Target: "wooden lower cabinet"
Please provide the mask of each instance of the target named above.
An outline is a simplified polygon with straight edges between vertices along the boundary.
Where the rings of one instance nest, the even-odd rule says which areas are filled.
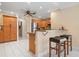
[[[35,33],[29,33],[29,51],[31,51],[34,55],[36,52],[36,50],[35,47],[36,49],[35,44]]]

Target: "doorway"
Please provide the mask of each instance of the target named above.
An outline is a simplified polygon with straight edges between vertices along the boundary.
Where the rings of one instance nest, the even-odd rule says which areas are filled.
[[[23,27],[21,26],[23,26],[22,21],[19,21],[18,25],[19,24],[18,28],[19,26],[19,38],[22,38],[23,34],[22,33],[23,28],[22,30]]]

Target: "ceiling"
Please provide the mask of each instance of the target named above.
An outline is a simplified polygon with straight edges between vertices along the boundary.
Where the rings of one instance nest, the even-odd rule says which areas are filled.
[[[28,10],[30,10],[36,12],[36,15],[35,13],[34,17],[41,18],[46,18],[50,16],[50,12],[51,12],[56,8],[60,8],[61,9],[69,7],[75,5],[79,4],[78,2],[29,2],[31,3],[23,2],[1,2],[0,6],[0,10],[2,10],[4,12],[9,12],[10,13],[19,15],[19,17],[23,18],[24,16],[25,9]]]

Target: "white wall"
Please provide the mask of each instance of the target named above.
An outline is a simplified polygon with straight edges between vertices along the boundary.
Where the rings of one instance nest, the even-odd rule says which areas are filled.
[[[32,21],[32,17],[28,15],[26,15],[25,18],[24,25],[24,29],[27,39],[29,39],[29,32],[31,32],[31,27],[32,29],[31,25]]]
[[[72,34],[73,40],[73,45],[79,45],[79,5],[78,5],[71,7],[61,10],[56,11],[51,13],[51,17],[52,21],[51,19],[52,27],[51,25],[52,30],[54,28],[61,28],[61,26],[63,26],[67,29],[70,34]]]
[[[0,16],[0,25],[3,25],[3,17],[1,13]]]

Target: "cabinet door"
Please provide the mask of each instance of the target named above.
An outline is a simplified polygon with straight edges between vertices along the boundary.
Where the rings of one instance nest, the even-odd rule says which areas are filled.
[[[5,43],[6,41],[10,41],[10,28],[11,30],[10,25],[10,18],[7,16],[3,16],[3,31],[4,37],[3,35]]]
[[[35,52],[35,34],[31,34],[30,32],[29,37],[29,50],[33,53],[35,54],[36,50]]]
[[[4,31],[0,30],[0,43],[3,42],[4,42],[3,36],[3,32]]]
[[[4,30],[4,41],[7,41],[5,42],[10,41],[16,40],[17,36],[17,32],[16,34],[17,30],[16,27],[17,29],[16,18],[17,17],[8,16],[4,15],[3,18]]]
[[[4,25],[4,30],[3,37],[5,42],[8,41],[10,41],[10,26],[6,25]]]
[[[17,21],[15,17],[11,17],[11,40],[16,40],[17,38]]]

